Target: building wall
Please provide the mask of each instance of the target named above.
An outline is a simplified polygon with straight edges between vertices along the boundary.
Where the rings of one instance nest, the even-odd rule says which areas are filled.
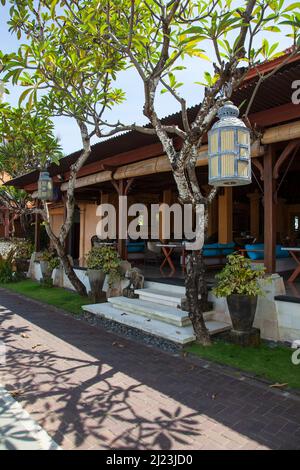
[[[91,240],[92,236],[96,235],[96,226],[100,219],[96,214],[97,204],[93,203],[84,202],[78,204],[80,211],[80,256],[79,260],[80,266],[85,266],[85,256],[91,248]]]
[[[64,221],[64,209],[62,205],[61,206],[57,206],[49,209],[50,221],[51,226],[54,233],[57,236]]]

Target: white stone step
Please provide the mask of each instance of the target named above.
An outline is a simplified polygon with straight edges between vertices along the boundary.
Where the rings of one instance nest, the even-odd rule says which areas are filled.
[[[136,289],[134,292],[138,295],[140,300],[144,300],[162,305],[170,306],[176,308],[180,308],[181,305],[182,295],[163,290],[151,288],[146,288],[142,289]]]
[[[149,281],[146,280],[144,283],[144,288],[148,288],[158,290],[160,290],[164,292],[168,292],[179,296],[184,297],[186,291],[185,286],[172,284],[171,284]]]
[[[219,321],[211,320],[207,321],[205,321],[205,324],[211,336],[216,334],[219,333],[227,331],[231,329],[231,326],[227,323]]]
[[[159,305],[156,303],[145,300],[136,299],[132,299],[124,297],[113,297],[108,299],[108,301],[113,307],[126,312],[130,312],[136,314],[152,319],[156,319],[165,323],[177,326],[185,326],[191,324],[188,313],[182,310],[177,308],[164,305]]]
[[[193,329],[191,325],[189,326],[180,327],[157,320],[148,318],[144,316],[130,312],[122,312],[122,310],[115,308],[109,303],[104,303],[100,304],[86,305],[82,306],[83,310],[93,314],[98,315],[117,322],[143,331],[149,334],[169,340],[179,344],[184,345],[195,341],[195,337]]]

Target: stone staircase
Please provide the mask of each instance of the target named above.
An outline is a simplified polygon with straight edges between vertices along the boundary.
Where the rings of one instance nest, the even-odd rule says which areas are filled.
[[[194,341],[195,337],[192,325],[187,312],[180,309],[181,301],[185,294],[185,287],[146,281],[143,289],[139,289],[134,292],[140,297],[137,299],[131,299],[124,297],[113,297],[108,299],[107,303],[88,305],[82,306],[83,310],[92,314],[142,331],[147,334],[165,339],[183,346]],[[220,321],[216,312],[212,311],[204,313],[206,325],[211,335],[213,335],[230,329],[230,324]]]

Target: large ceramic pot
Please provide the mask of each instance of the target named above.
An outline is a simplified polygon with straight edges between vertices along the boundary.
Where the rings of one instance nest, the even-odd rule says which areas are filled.
[[[87,274],[89,279],[91,290],[91,294],[95,301],[96,301],[101,298],[102,294],[103,295],[102,291],[105,278],[105,275],[103,271],[99,270],[91,269],[87,269]]]
[[[254,320],[257,304],[257,296],[243,295],[233,294],[227,297],[227,302],[231,319],[232,321],[234,331],[245,332],[250,331],[252,328]]]

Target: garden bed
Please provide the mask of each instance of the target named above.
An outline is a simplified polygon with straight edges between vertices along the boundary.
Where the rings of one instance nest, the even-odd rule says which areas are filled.
[[[265,379],[275,384],[288,384],[287,386],[291,388],[300,389],[300,365],[296,365],[292,364],[291,358],[293,351],[291,348],[277,345],[264,343],[259,347],[242,347],[219,340],[214,342],[211,347],[204,347],[197,344],[193,344],[185,349],[189,353],[214,362],[236,368],[242,371],[248,372],[257,377]]]
[[[25,280],[20,282],[1,284],[1,287],[15,292],[30,298],[62,309],[77,315],[82,313],[81,306],[89,304],[91,300],[87,297],[83,297],[78,294],[59,287],[46,287],[42,286],[37,282],[30,280]]]

